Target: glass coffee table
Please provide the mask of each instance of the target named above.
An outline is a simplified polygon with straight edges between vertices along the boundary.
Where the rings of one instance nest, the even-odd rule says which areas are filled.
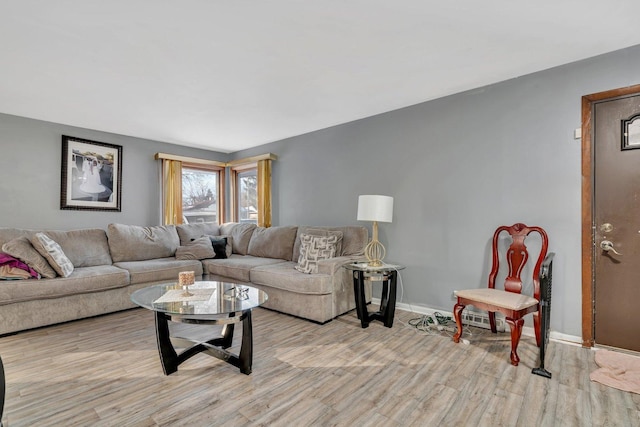
[[[253,345],[251,311],[266,302],[268,297],[264,291],[249,286],[226,282],[202,281],[189,286],[187,290],[174,283],[160,284],[137,290],[130,297],[135,304],[154,312],[157,342],[161,362],[165,376],[175,372],[180,364],[195,355],[203,352],[238,367],[242,373],[249,375],[252,369]],[[172,337],[169,330],[169,321],[182,323],[210,325],[223,325],[221,335],[205,341],[196,340],[180,337]],[[232,344],[235,324],[242,322],[242,340],[239,354],[234,354],[227,350]],[[176,351],[176,347],[185,349],[179,355]]]

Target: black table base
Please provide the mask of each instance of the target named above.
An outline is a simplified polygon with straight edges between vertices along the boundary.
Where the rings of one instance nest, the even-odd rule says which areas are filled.
[[[252,329],[251,310],[243,311],[240,317],[231,317],[207,320],[197,320],[174,317],[161,312],[155,312],[155,319],[157,344],[161,362],[165,375],[169,375],[177,371],[179,365],[193,356],[200,353],[204,353],[217,358],[239,368],[242,373],[251,375],[252,367],[253,350]],[[168,321],[197,324],[223,325],[222,336],[203,342],[180,337],[170,337]],[[235,323],[242,322],[242,340],[240,352],[236,355],[227,350],[232,344]],[[176,352],[175,345],[186,349],[179,354]]]
[[[393,325],[396,301],[396,295],[397,271],[394,270],[380,273],[371,273],[359,270],[354,270],[353,273],[356,310],[358,318],[361,322],[362,328],[367,328],[370,322],[374,320],[382,321],[386,327],[391,328]],[[365,280],[381,281],[383,284],[380,307],[378,311],[370,313],[368,312],[365,294]]]

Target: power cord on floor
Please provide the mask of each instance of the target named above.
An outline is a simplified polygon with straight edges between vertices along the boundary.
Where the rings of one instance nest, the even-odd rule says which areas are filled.
[[[425,314],[418,318],[411,319],[406,323],[400,320],[398,321],[405,326],[413,329],[417,332],[426,335],[435,335],[453,337],[458,328],[450,316],[445,316],[438,312],[435,312],[431,315]],[[399,269],[395,268],[400,292],[398,302],[402,302],[404,295],[404,289],[402,280],[402,276]],[[473,333],[470,329],[470,325],[463,323],[463,336],[472,337]],[[410,311],[415,312],[410,302],[407,302]],[[383,263],[384,266],[395,267],[395,265]],[[468,339],[461,339],[465,344],[469,343]]]

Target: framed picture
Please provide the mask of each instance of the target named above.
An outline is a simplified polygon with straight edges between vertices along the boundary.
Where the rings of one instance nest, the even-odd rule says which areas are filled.
[[[636,149],[640,148],[640,114],[636,114],[628,119],[622,121],[622,142],[621,146],[622,150]]]
[[[110,211],[121,211],[122,146],[82,139],[63,135],[62,140],[61,200],[60,209],[77,210]]]

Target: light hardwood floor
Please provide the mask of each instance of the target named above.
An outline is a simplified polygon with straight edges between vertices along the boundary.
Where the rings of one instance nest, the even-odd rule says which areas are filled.
[[[531,374],[531,368],[537,366],[538,351],[533,338],[523,337],[519,350],[521,361],[519,368],[509,365],[509,333],[494,335],[481,331],[468,337],[470,344],[454,344],[448,336],[421,334],[403,324],[418,315],[398,310],[392,330],[374,321],[368,329],[361,329],[353,311],[323,326],[263,309],[254,310],[254,372],[247,377],[232,366],[203,354],[191,358],[172,376],[163,376],[157,353],[152,312],[136,309],[34,330],[0,338],[0,350],[7,376],[7,395],[4,420],[7,427],[30,426],[308,426],[640,426],[640,396],[590,382],[589,373],[596,368],[592,350],[551,341],[545,366],[554,374],[551,380]]]

